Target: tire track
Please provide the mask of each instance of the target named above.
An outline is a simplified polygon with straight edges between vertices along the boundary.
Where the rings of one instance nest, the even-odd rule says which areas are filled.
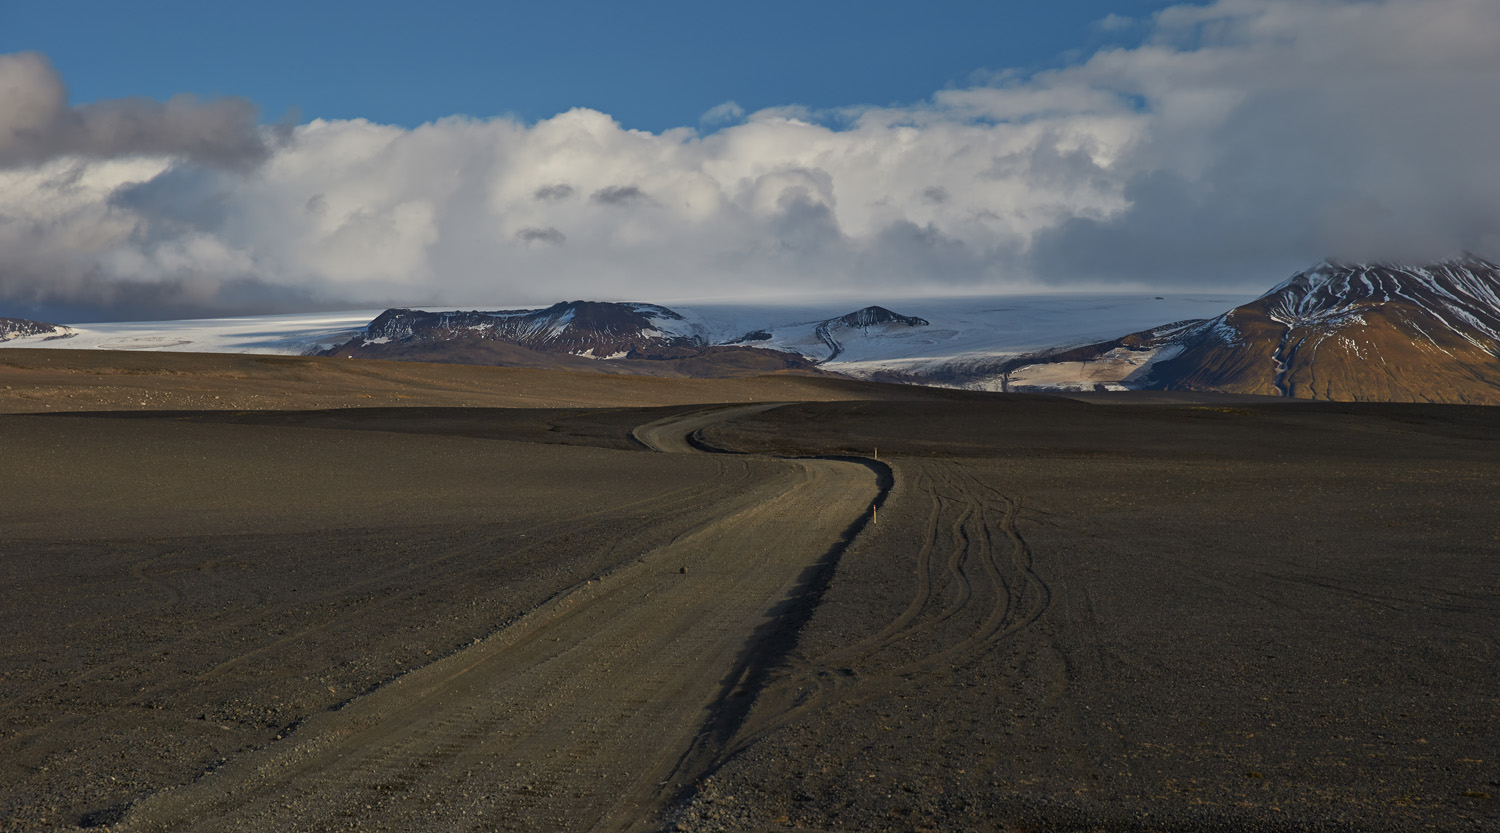
[[[487,639],[354,700],[341,710],[315,715],[291,736],[188,786],[157,794],[136,807],[120,830],[344,829],[633,829],[648,824],[679,782],[696,774],[685,752],[694,749],[714,722],[724,685],[759,647],[754,637],[777,618],[776,609],[841,539],[850,518],[863,518],[879,492],[869,470],[851,462],[788,459],[781,476],[738,490],[714,505],[714,517],[662,547],[555,598]],[[646,426],[636,436],[651,447],[681,452],[690,434],[708,423],[771,407],[752,406],[681,415]]]
[[[1035,559],[1017,523],[1024,504],[984,482],[954,461],[911,461],[910,491],[926,496],[928,506],[923,542],[915,557],[911,596],[902,612],[877,633],[850,646],[792,663],[767,693],[764,704],[729,746],[728,755],[743,749],[765,735],[835,703],[865,702],[911,680],[945,675],[993,653],[996,648],[1038,622],[1052,606],[1053,590],[1035,570]]]
[[[122,741],[108,727],[161,722],[163,707],[183,713],[189,722],[180,742],[172,724],[160,727],[172,741],[208,750],[182,757],[160,783],[179,783],[223,764],[223,754],[244,754],[298,730],[307,714],[339,706],[350,698],[453,651],[506,625],[526,610],[499,604],[501,618],[464,616],[470,608],[457,609],[453,624],[444,628],[462,638],[435,642],[425,656],[417,654],[362,680],[360,671],[346,673],[336,689],[309,677],[318,669],[304,661],[281,662],[279,656],[317,657],[357,643],[372,621],[418,621],[426,598],[474,595],[474,583],[495,581],[493,549],[540,567],[570,537],[592,538],[583,557],[569,557],[579,584],[621,561],[628,561],[713,514],[702,502],[733,495],[756,475],[748,460],[709,459],[721,478],[667,493],[677,499],[664,505],[646,497],[617,505],[630,511],[615,512],[609,504],[581,515],[595,523],[561,521],[525,526],[523,538],[511,526],[497,536],[469,536],[459,548],[411,558],[371,560],[372,568],[389,564],[392,569],[355,572],[344,585],[320,585],[260,609],[237,600],[225,611],[195,601],[172,616],[188,625],[133,644],[131,651],[102,653],[88,665],[12,688],[8,715],[45,714],[45,720],[9,721],[0,734],[0,759],[27,762],[21,776],[57,768],[78,757],[80,742],[98,736],[107,761],[115,759]],[[288,680],[291,693],[310,692],[295,711],[280,697],[248,701],[239,694],[274,679]],[[197,563],[214,539],[147,541],[148,548],[178,550]],[[237,552],[258,546],[258,537],[231,542]],[[215,646],[218,661],[199,665],[197,657],[208,657],[204,644]],[[661,524],[640,524],[647,515],[669,519]],[[113,797],[112,807],[141,794]],[[82,807],[91,811],[108,802],[93,800]],[[455,538],[445,534],[437,543],[450,545]],[[423,566],[450,561],[435,571]],[[522,599],[533,606],[546,598]],[[501,546],[510,539],[519,547]]]
[[[587,512],[575,518],[542,523],[479,539],[394,569],[368,571],[362,578],[297,598],[296,607],[314,607],[399,585],[409,589],[386,595],[362,609],[362,615],[379,615],[380,610],[406,602],[419,593],[443,589],[430,581],[432,575],[446,576],[445,586],[463,586],[473,574],[489,567],[480,563],[466,570],[451,570],[453,564],[478,553],[525,538],[526,543],[505,547],[512,556],[523,555],[552,544],[565,536],[585,535],[595,528],[651,506],[653,514],[667,515],[682,512],[737,488],[750,478],[743,466],[731,482],[716,487],[706,496],[699,487],[686,487],[656,496]],[[275,621],[279,607],[268,609],[254,603],[233,608],[234,615],[196,622],[194,628],[168,640],[141,646],[140,654],[175,652],[194,642],[211,640],[214,636],[244,629],[262,621]],[[14,710],[18,704],[109,676],[136,660],[132,657],[123,657],[89,666],[88,670],[23,691],[0,703],[0,710]],[[332,623],[304,628],[225,660],[212,668],[193,676],[197,680],[209,679],[259,657],[274,655],[294,643],[328,629]],[[130,570],[131,576],[171,591],[178,603],[186,599],[180,590],[144,572],[144,565],[173,556],[169,553],[146,561]],[[183,685],[179,678],[141,691],[135,699],[143,699]],[[0,740],[0,752],[27,739],[29,732]],[[719,480],[728,479],[728,466],[721,463]],[[53,723],[37,731],[48,731],[62,724]],[[87,719],[88,715],[78,715],[70,723]],[[620,541],[611,550],[621,549]]]

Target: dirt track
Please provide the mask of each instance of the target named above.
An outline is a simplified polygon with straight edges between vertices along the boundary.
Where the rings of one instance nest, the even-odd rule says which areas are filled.
[[[330,712],[311,717],[289,739],[241,759],[189,786],[167,791],[133,809],[121,830],[517,829],[626,830],[647,826],[666,801],[716,757],[715,712],[734,709],[749,643],[770,623],[776,608],[877,496],[875,478],[867,468],[837,461],[784,461],[779,474],[719,505],[710,521],[532,612],[488,639]],[[685,434],[744,409],[684,415],[652,424],[637,434],[658,449],[681,452]]]

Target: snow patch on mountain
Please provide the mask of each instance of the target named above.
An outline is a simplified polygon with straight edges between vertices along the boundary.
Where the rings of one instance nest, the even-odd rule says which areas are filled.
[[[1051,387],[1207,390],[1320,399],[1500,403],[1500,267],[1470,254],[1429,264],[1320,262],[1276,285],[1268,293],[1205,320],[1145,330],[1074,349],[1054,349],[1024,359],[949,368],[939,380],[961,385],[1014,390],[1046,389]]]
[[[73,330],[64,326],[24,319],[0,317],[0,342],[14,341],[23,339],[44,340],[66,339],[75,334]]]
[[[381,313],[360,334],[338,348],[357,349],[382,344],[455,342],[467,339],[491,340],[517,344],[539,352],[564,353],[605,360],[629,356],[655,357],[666,352],[701,349],[710,345],[702,330],[675,311],[655,304],[571,301],[539,309],[484,311],[429,311],[413,309],[391,309]]]
[[[1268,316],[1289,327],[1319,326],[1333,331],[1364,322],[1362,313],[1377,305],[1393,303],[1412,305],[1464,340],[1480,348],[1500,341],[1500,267],[1474,255],[1467,254],[1428,265],[1412,265],[1388,262],[1348,263],[1326,260],[1289,278],[1266,294]]]
[[[1252,297],[1244,294],[1197,293],[1181,294],[1116,293],[1091,295],[1056,294],[911,298],[880,302],[884,308],[928,323],[920,325],[882,324],[843,331],[838,357],[827,362],[831,349],[817,334],[818,327],[852,314],[847,306],[674,304],[673,308],[702,325],[714,342],[792,351],[824,364],[823,368],[865,378],[890,372],[920,376],[960,363],[1018,356],[1061,346],[1087,344],[1172,321],[1208,318]]]
[[[1107,295],[1053,294],[898,299],[858,308],[848,303],[727,304],[698,302],[666,305],[637,303],[617,304],[635,320],[628,329],[597,320],[592,326],[611,336],[632,335],[656,344],[735,345],[793,352],[821,363],[833,352],[817,331],[823,325],[841,346],[836,358],[821,365],[826,369],[864,378],[890,373],[911,374],[913,379],[959,364],[1008,358],[1067,345],[1087,344],[1170,321],[1214,316],[1247,299],[1244,295],[1119,293]],[[32,347],[291,354],[321,353],[359,336],[369,345],[410,337],[416,317],[391,315],[377,327],[374,322],[389,311],[369,311],[169,321],[69,325],[72,337],[51,341],[26,336],[0,345]],[[438,310],[411,310],[456,336],[489,332],[499,325],[516,333],[551,338],[562,351],[600,360],[626,358],[630,352],[601,340],[568,346],[568,329],[582,326],[579,310],[563,304],[539,308],[517,308],[468,313]]]

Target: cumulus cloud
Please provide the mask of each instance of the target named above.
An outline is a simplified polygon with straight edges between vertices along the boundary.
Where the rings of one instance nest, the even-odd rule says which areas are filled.
[[[32,91],[0,96],[0,299],[26,304],[112,297],[110,292],[188,299],[196,308],[353,303],[492,305],[551,302],[560,297],[642,298],[795,293],[811,289],[886,294],[899,291],[1029,289],[1087,284],[1264,288],[1316,258],[1430,257],[1461,249],[1500,255],[1500,159],[1491,146],[1500,124],[1500,5],[1484,0],[1221,0],[1210,5],[1173,7],[1135,25],[1148,34],[1139,46],[1105,49],[1063,68],[1033,74],[1003,73],[914,105],[817,113],[790,106],[743,115],[718,130],[632,131],[596,110],[576,109],[536,123],[454,117],[408,130],[359,120],[313,121],[281,137],[239,130],[114,131],[79,128],[93,117],[67,107],[51,67],[33,55],[0,63],[0,88]]]
[[[738,122],[744,118],[746,111],[735,101],[726,101],[707,110],[700,118],[700,123],[709,126],[718,126]]]
[[[1070,217],[1034,237],[1032,264],[1038,273],[1176,279],[1254,279],[1279,263],[1285,269],[1316,257],[1422,259],[1466,249],[1500,252],[1500,158],[1485,148],[1500,123],[1500,55],[1492,47],[1500,33],[1500,6],[1483,0],[1401,0],[1397,2],[1226,2],[1206,7],[1175,7],[1157,15],[1155,38],[1140,49],[1107,51],[1040,83],[1102,89],[1139,102],[1141,135],[1107,174],[1121,185],[1125,207],[1102,217]]]
[[[268,153],[267,133],[257,127],[256,108],[244,99],[231,98],[205,102],[184,94],[163,102],[142,98],[112,100],[76,107],[69,106],[65,84],[45,56],[30,52],[0,55],[0,166],[10,167],[36,163],[64,155],[106,158],[138,154],[166,154],[218,165],[242,165],[260,161]]]

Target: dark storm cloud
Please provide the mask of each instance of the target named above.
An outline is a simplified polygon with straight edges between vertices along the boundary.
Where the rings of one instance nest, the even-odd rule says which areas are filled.
[[[130,210],[147,222],[140,232],[156,239],[167,237],[184,230],[208,231],[222,227],[230,212],[235,181],[223,178],[211,171],[191,166],[175,166],[146,181],[129,183],[116,189],[108,199],[109,206]],[[309,200],[308,210],[315,213],[318,197]]]
[[[890,224],[880,231],[861,254],[862,271],[897,279],[914,274],[941,274],[945,282],[958,284],[973,283],[991,275],[991,265],[983,255],[974,251],[962,241],[946,235],[933,225],[919,225],[902,219]]]
[[[244,99],[230,98],[203,102],[191,96],[176,96],[165,102],[141,98],[108,100],[76,107],[68,105],[66,88],[48,59],[37,53],[0,54],[0,167],[15,167],[67,155],[105,158],[139,154],[179,155],[201,163],[223,166],[240,166],[264,160],[270,149],[258,124],[256,108]]]
[[[620,206],[635,202],[649,201],[649,197],[638,187],[634,185],[626,186],[609,186],[594,192],[591,198],[598,203],[615,206]]]
[[[552,227],[526,227],[519,230],[516,234],[517,239],[526,243],[536,242],[562,246],[566,241],[566,237],[561,231]]]
[[[929,204],[937,205],[946,203],[950,201],[951,195],[946,188],[939,186],[929,186],[921,192],[922,199]]]
[[[61,324],[119,321],[163,320],[192,318],[338,310],[348,309],[352,304],[350,299],[316,294],[306,289],[274,284],[250,277],[229,279],[208,288],[184,280],[122,281],[95,272],[60,276],[55,273],[23,282],[24,276],[9,272],[0,282],[0,317],[21,317]]]
[[[1072,217],[1036,235],[1029,254],[1030,267],[1038,274],[1086,280],[1129,280],[1149,285],[1168,284],[1219,285],[1262,282],[1314,259],[1320,248],[1305,225],[1301,211],[1268,216],[1221,203],[1196,184],[1172,172],[1151,172],[1134,178],[1123,191],[1130,208],[1107,219]],[[1280,245],[1267,246],[1272,239]]]
[[[543,186],[535,191],[534,198],[539,201],[555,201],[564,200],[572,196],[575,192],[575,188],[567,184],[555,184],[553,185]]]
[[[72,211],[57,217],[28,217],[17,211],[0,211],[0,316],[26,317],[58,323],[185,318],[350,308],[354,300],[341,293],[267,280],[253,273],[253,266],[226,259],[214,236],[229,221],[230,190],[238,174],[185,165],[169,166],[154,177],[115,188],[98,203],[78,202]],[[54,164],[55,173],[31,183],[30,199],[39,204],[74,201],[87,191],[88,160]],[[92,246],[100,245],[128,243],[129,249],[120,248],[103,257]],[[146,267],[121,269],[120,254]],[[198,248],[184,240],[208,241],[211,245]]]

